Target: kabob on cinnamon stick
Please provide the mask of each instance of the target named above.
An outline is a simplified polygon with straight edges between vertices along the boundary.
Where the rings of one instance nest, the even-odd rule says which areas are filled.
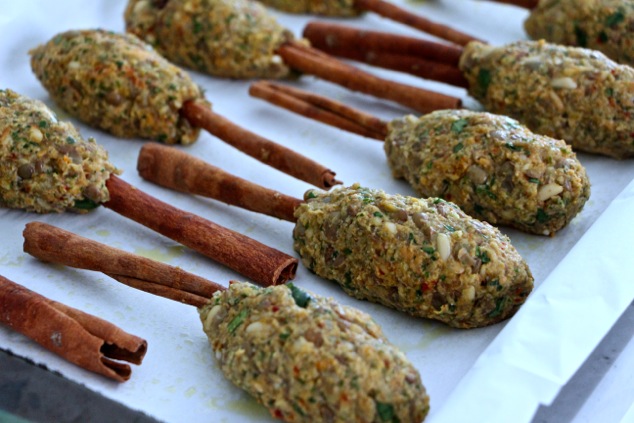
[[[531,12],[524,23],[524,28],[530,37],[536,40],[543,39],[553,43],[588,48],[600,51],[613,60],[630,66],[634,65],[634,38],[631,31],[634,26],[634,0],[597,0],[593,1],[573,0],[495,0],[527,9]]]
[[[634,68],[617,64],[601,53],[586,49],[550,44],[543,41],[521,41],[499,47],[473,42],[459,50],[458,60],[454,51],[443,62],[423,53],[410,54],[409,50],[416,39],[373,31],[363,31],[340,25],[314,22],[305,27],[304,35],[315,47],[346,56],[346,52],[354,50],[352,59],[359,58],[360,39],[370,36],[374,39],[388,37],[393,43],[388,52],[409,61],[419,58],[451,65],[462,72],[469,92],[490,112],[509,116],[518,120],[537,133],[564,140],[576,150],[605,155],[620,159],[634,156],[634,120],[630,118],[634,113]],[[447,52],[447,46],[425,41],[424,48],[429,49],[437,45],[441,52]],[[364,52],[371,56],[376,50],[369,49]],[[401,45],[408,46],[402,51],[398,51]],[[375,65],[382,66],[382,62],[374,61]]]
[[[0,322],[31,339],[52,352],[83,369],[105,376],[118,382],[124,382],[130,379],[132,369],[127,363],[140,365],[147,350],[147,341],[128,333],[105,320],[45,297],[0,275]]]
[[[296,40],[291,32],[278,24],[263,5],[251,0],[180,0],[160,1],[130,0],[125,11],[126,30],[149,43],[161,54],[174,63],[215,76],[229,78],[287,78],[298,72],[310,74],[352,90],[391,100],[423,113],[439,108],[459,107],[460,99],[377,77],[309,47],[304,40]]]
[[[490,325],[510,317],[521,306],[532,289],[533,278],[527,265],[505,235],[489,224],[469,217],[454,204],[437,198],[421,199],[397,195],[389,195],[382,191],[363,187],[358,184],[330,191],[308,190],[302,200],[267,189],[235,176],[181,151],[171,155],[169,148],[150,142],[142,147],[137,166],[141,177],[168,188],[208,197],[295,223],[293,232],[294,248],[307,268],[323,278],[337,282],[348,295],[384,305],[415,316],[438,320],[454,327],[469,328]]]
[[[117,170],[109,161],[107,151],[92,139],[84,140],[72,124],[57,120],[56,115],[41,102],[29,99],[10,90],[0,90],[0,206],[40,213],[62,212],[68,210],[85,213],[102,205],[225,265],[259,283],[268,284],[282,283],[294,277],[297,265],[296,259],[245,236],[163,202],[135,188],[116,176]]]
[[[590,195],[590,183],[585,170],[570,147],[563,141],[535,134],[513,119],[489,113],[464,110],[441,110],[419,117],[410,115],[387,122],[330,99],[288,86],[261,81],[251,85],[250,94],[294,112],[351,132],[383,141],[388,162],[394,177],[406,179],[421,197],[439,197],[455,203],[468,214],[496,225],[511,226],[529,233],[552,236],[568,224],[582,209]]]
[[[389,415],[391,419],[403,422],[421,422],[429,410],[429,400],[419,373],[402,352],[389,342],[373,319],[363,312],[302,290],[292,284],[263,288],[244,282],[233,282],[226,288],[180,269],[110,247],[43,223],[29,223],[24,232],[24,251],[43,261],[102,272],[118,281],[135,288],[197,307],[203,328],[222,371],[227,379],[250,394],[276,418],[291,422],[304,421],[381,421],[381,416]]]
[[[56,103],[66,111],[90,125],[111,133],[118,137],[151,139],[169,144],[190,144],[196,141],[201,127],[241,151],[266,164],[315,186],[326,189],[341,183],[335,179],[335,173],[322,165],[288,148],[262,137],[239,126],[222,116],[212,111],[210,103],[204,98],[202,91],[184,71],[170,63],[134,35],[116,33],[103,30],[66,31],[53,37],[50,41],[31,50],[31,68]]]

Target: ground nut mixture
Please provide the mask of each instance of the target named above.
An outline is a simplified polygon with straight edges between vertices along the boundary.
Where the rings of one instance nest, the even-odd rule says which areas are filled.
[[[509,225],[530,233],[551,235],[563,227],[582,209],[590,194],[590,184],[585,170],[565,141],[534,134],[513,119],[498,115],[461,110],[445,110],[431,113],[418,118],[410,115],[390,122],[384,147],[394,176],[406,179],[421,197],[441,197],[458,205],[468,214],[496,225]]]
[[[480,101],[488,111],[516,118],[535,132],[566,141],[576,150],[603,154],[617,158],[634,156],[634,69],[628,66],[616,64],[601,53],[586,49],[560,46],[543,42],[522,41],[501,47],[495,47],[476,42],[467,45],[460,61],[460,67],[468,80],[470,94]]]
[[[281,44],[293,38],[292,34],[277,23],[264,6],[255,1],[247,0],[172,0],[168,1],[130,0],[126,8],[125,17],[127,31],[133,33],[150,43],[169,60],[196,70],[216,76],[232,78],[279,78],[288,76],[290,71],[275,52]]]
[[[527,265],[505,235],[491,225],[469,217],[454,204],[440,199],[424,199],[387,194],[383,192],[355,185],[328,192],[308,191],[305,196],[305,202],[296,209],[295,215],[298,219],[294,232],[294,247],[307,267],[322,277],[336,281],[349,295],[379,303],[416,316],[439,320],[455,327],[468,328],[489,325],[510,317],[526,299],[533,286],[533,278]]]
[[[601,51],[615,61],[632,66],[634,62],[634,0],[542,0],[529,16],[524,25],[526,32],[534,39],[544,39],[554,43],[589,48]]]
[[[40,101],[31,100],[10,90],[0,90],[0,206],[27,210],[40,213],[59,212],[71,209],[82,213],[109,200],[109,195],[105,184],[111,173],[115,172],[115,168],[108,160],[107,152],[92,139],[84,140],[74,127],[70,123],[59,122],[52,112]]]
[[[269,410],[272,416],[290,422],[421,422],[428,412],[429,400],[417,371],[404,355],[385,338],[380,328],[369,315],[349,307],[339,305],[333,300],[307,294],[292,285],[283,285],[267,288],[259,288],[251,284],[233,282],[227,291],[217,292],[206,306],[199,310],[202,323],[223,372],[229,380],[252,395]]]
[[[186,119],[180,116],[179,111],[186,100],[205,102],[200,89],[183,70],[171,64],[134,36],[99,30],[69,31],[56,36],[46,44],[31,50],[31,64],[34,72],[53,98],[63,109],[91,125],[102,129],[120,137],[133,138],[148,138],[171,144],[177,143],[190,144],[197,140],[199,129],[193,128]]]
[[[336,16],[340,17],[351,16],[356,16],[360,14],[362,10],[355,8],[355,0],[262,0],[259,2],[286,12],[304,14],[304,13],[321,15],[326,16]]]

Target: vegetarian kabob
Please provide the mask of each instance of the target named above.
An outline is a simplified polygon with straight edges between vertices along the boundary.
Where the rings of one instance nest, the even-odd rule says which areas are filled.
[[[576,150],[605,155],[620,159],[634,156],[634,68],[617,64],[601,53],[587,49],[561,46],[540,41],[521,41],[498,47],[474,41],[459,50],[450,53],[442,63],[462,72],[464,80],[459,86],[467,86],[470,94],[482,103],[486,110],[515,118],[537,133],[564,140]],[[337,53],[363,49],[362,39],[371,32],[373,39],[387,36],[380,32],[361,31],[340,25],[321,23],[310,23],[303,34],[317,47],[331,52],[330,46],[336,46]],[[440,61],[424,55],[411,56],[405,49],[401,53],[398,41],[383,51],[410,60],[418,58]],[[441,55],[450,50],[449,46],[426,42],[424,48],[428,50],[438,45]],[[402,39],[405,46],[415,42],[411,38],[388,34],[390,40]],[[366,53],[372,55],[371,47]],[[381,66],[382,62],[376,61],[376,65]]]
[[[411,115],[396,119],[388,123],[338,102],[291,87],[261,81],[251,85],[250,93],[294,112],[361,135],[384,141],[384,148],[393,176],[407,180],[420,197],[439,197],[455,203],[468,214],[493,224],[511,226],[529,233],[551,236],[564,227],[580,212],[590,195],[590,184],[585,170],[570,147],[565,142],[533,133],[514,119],[488,113],[463,110],[441,110],[418,117]]]
[[[184,71],[168,62],[149,46],[131,34],[119,34],[102,30],[66,31],[55,36],[48,42],[31,50],[31,64],[33,71],[58,105],[66,111],[92,126],[102,129],[119,137],[152,139],[170,144],[190,144],[196,141],[201,127],[248,155],[283,172],[322,188],[329,188],[339,183],[331,170],[308,158],[245,129],[211,110],[210,104],[204,97],[202,91]]]
[[[141,177],[165,187],[208,197],[295,223],[293,232],[294,248],[308,269],[322,277],[337,282],[348,295],[384,305],[415,316],[438,320],[454,327],[469,328],[490,325],[512,316],[524,302],[533,287],[533,278],[527,265],[505,235],[488,223],[471,218],[454,204],[437,198],[422,199],[389,194],[357,184],[327,192],[312,190],[306,191],[303,201],[260,186],[227,173],[182,151],[171,153],[169,148],[150,142],[142,147],[137,166]]]
[[[530,14],[524,23],[524,28],[530,37],[536,40],[543,39],[553,43],[588,48],[600,51],[613,60],[630,66],[634,65],[634,38],[632,34],[634,26],[634,0],[594,0],[590,1],[570,0],[495,0],[504,3],[509,3],[530,10]]]
[[[358,310],[301,290],[292,284],[263,288],[244,282],[232,282],[228,289],[177,268],[110,247],[43,223],[29,223],[24,232],[24,251],[44,261],[101,272],[127,285],[197,307],[203,328],[222,371],[227,379],[250,394],[276,418],[291,422],[337,421],[381,422],[386,421],[421,422],[429,411],[429,398],[421,381],[420,374],[403,353],[390,343],[370,316]]]
[[[263,5],[251,0],[178,0],[162,1],[130,0],[125,11],[126,30],[151,44],[156,50],[170,61],[214,76],[230,78],[285,78],[297,71],[314,75],[352,90],[391,100],[423,113],[439,108],[452,108],[460,105],[460,99],[376,77],[307,46],[305,40],[295,40],[291,32],[278,24]]]
[[[262,284],[280,283],[293,278],[297,265],[296,259],[243,235],[217,225],[210,221],[167,204],[135,188],[116,176],[117,170],[109,161],[107,151],[91,138],[85,141],[72,124],[58,120],[42,102],[29,99],[10,90],[0,90],[0,206],[40,213],[62,212],[68,210],[84,213],[101,205],[150,228],[213,259]]]

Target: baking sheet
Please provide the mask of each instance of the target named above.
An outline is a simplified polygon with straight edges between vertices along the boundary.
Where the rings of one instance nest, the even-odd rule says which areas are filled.
[[[592,196],[581,214],[554,238],[538,237],[504,229],[531,267],[536,280],[536,289],[520,312],[507,323],[469,331],[450,329],[441,324],[412,318],[380,306],[348,298],[335,284],[322,280],[300,267],[296,280],[300,286],[369,312],[383,327],[390,340],[405,351],[420,372],[431,398],[430,422],[475,421],[529,421],[540,403],[549,403],[634,298],[634,286],[628,283],[633,270],[626,243],[634,234],[628,217],[634,209],[634,167],[630,162],[580,155],[592,182]],[[148,340],[149,348],[143,366],[135,367],[130,381],[120,385],[76,368],[19,335],[0,327],[0,346],[37,361],[114,399],[165,421],[237,421],[270,419],[265,409],[224,379],[217,366],[193,308],[120,286],[102,274],[43,264],[21,252],[23,225],[38,219],[101,242],[174,265],[223,284],[241,276],[103,207],[87,215],[38,215],[9,210],[0,210],[0,274],[45,295],[106,319]],[[119,140],[81,124],[57,109],[29,69],[27,50],[67,29],[104,28],[122,32],[125,1],[92,1],[67,0],[55,2],[0,0],[0,85],[48,103],[61,118],[73,120],[85,136],[93,136],[110,151],[111,160],[124,171],[122,178],[158,198],[238,231],[292,255],[291,224],[208,200],[171,192],[141,180],[134,170],[141,140]],[[191,72],[195,80],[204,87],[217,112],[254,131],[305,154],[332,168],[347,185],[356,182],[392,193],[414,194],[408,184],[392,179],[381,144],[306,120],[247,96],[248,82],[216,79]],[[461,28],[497,45],[524,37],[521,24],[527,13],[511,6],[465,0],[447,0],[432,2],[396,1],[436,20]],[[206,133],[196,144],[183,149],[230,172],[299,198],[309,186],[271,169],[243,155]],[[337,99],[387,119],[411,112],[400,106],[350,92],[306,75],[294,84]],[[467,105],[477,106],[462,90],[374,68],[376,74],[465,98]],[[370,14],[348,23],[368,28],[419,35],[414,31]],[[276,14],[281,22],[299,34],[310,17]]]

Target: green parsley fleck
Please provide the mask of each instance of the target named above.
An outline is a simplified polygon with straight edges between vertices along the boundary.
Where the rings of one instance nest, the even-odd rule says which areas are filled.
[[[312,298],[308,293],[298,288],[292,283],[288,283],[287,286],[291,291],[294,300],[299,307],[306,308],[308,304]]]
[[[233,334],[238,327],[242,324],[248,315],[249,314],[249,310],[247,309],[243,309],[230,322],[227,327],[228,332],[232,334]]]
[[[383,422],[390,422],[394,423],[399,422],[399,420],[395,413],[394,406],[388,403],[383,403],[376,401],[376,410],[379,417]]]
[[[451,127],[451,131],[458,134],[462,132],[464,128],[468,125],[468,120],[463,118],[452,122]]]
[[[613,28],[614,27],[625,20],[625,15],[622,10],[618,10],[606,18],[605,22],[606,26]]]
[[[453,152],[456,153],[457,153],[463,149],[464,147],[463,143],[459,143],[453,147]]]
[[[487,91],[492,79],[492,75],[490,70],[486,69],[480,69],[477,80],[478,80],[478,84],[481,91],[484,93]]]

